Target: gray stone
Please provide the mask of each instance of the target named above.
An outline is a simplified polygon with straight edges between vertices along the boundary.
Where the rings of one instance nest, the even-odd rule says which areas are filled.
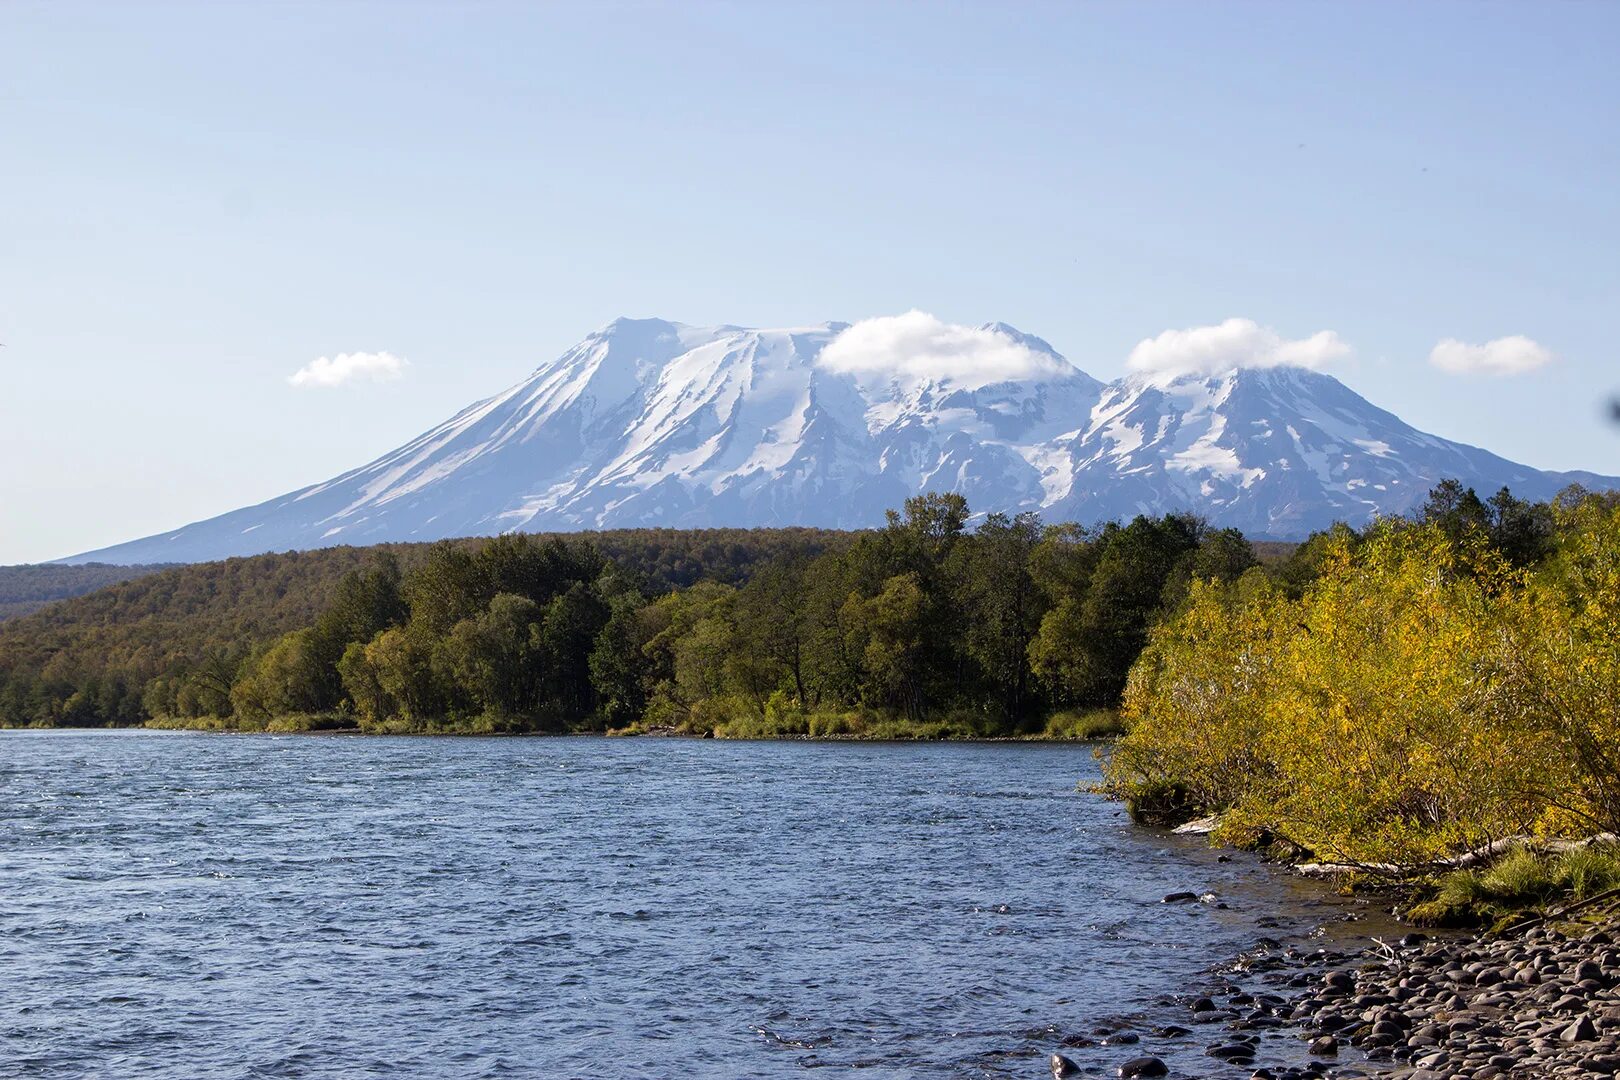
[[[1206,1052],[1207,1056],[1233,1061],[1240,1059],[1253,1059],[1255,1051],[1252,1046],[1242,1043],[1232,1043],[1211,1047]]]
[[[1583,1016],[1563,1030],[1559,1037],[1561,1041],[1568,1043],[1590,1041],[1597,1038],[1597,1031],[1589,1017]]]

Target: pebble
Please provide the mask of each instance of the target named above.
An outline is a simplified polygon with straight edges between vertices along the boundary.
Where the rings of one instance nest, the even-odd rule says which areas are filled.
[[[1324,1035],[1312,1040],[1307,1051],[1314,1056],[1335,1056],[1338,1052],[1338,1040],[1330,1035]]]
[[[1519,936],[1494,939],[1413,934],[1357,952],[1289,947],[1267,938],[1226,974],[1201,987],[1204,996],[1178,998],[1197,1027],[1213,1070],[1239,1066],[1254,1080],[1592,1080],[1620,1075],[1620,953],[1611,927],[1568,936],[1554,929],[1535,928]],[[1281,1027],[1305,1039],[1309,1065],[1263,1061]],[[1144,1055],[1117,1066],[1122,1080],[1169,1076],[1164,1060]],[[1083,1075],[1073,1061],[1054,1053],[1050,1062],[1054,1080]],[[1105,1047],[1136,1043],[1144,1037],[1127,1032],[1098,1030]],[[1151,1031],[1152,1039],[1194,1037],[1194,1029],[1167,1024]]]
[[[1420,933],[1406,934],[1396,945],[1371,948],[1361,955],[1332,958],[1315,977],[1306,954],[1289,957],[1289,965],[1264,977],[1297,993],[1274,1011],[1308,1038],[1312,1057],[1337,1057],[1348,1045],[1368,1060],[1355,1075],[1413,1080],[1517,1080],[1522,1077],[1574,1080],[1614,1076],[1620,1068],[1620,952],[1612,948],[1612,931],[1596,930],[1571,938],[1553,929],[1537,928],[1517,937],[1432,939]],[[1309,1070],[1271,1068],[1258,1070],[1274,1078],[1353,1075],[1342,1067],[1316,1061]],[[1208,1051],[1218,1058],[1226,1047],[1217,1044]]]

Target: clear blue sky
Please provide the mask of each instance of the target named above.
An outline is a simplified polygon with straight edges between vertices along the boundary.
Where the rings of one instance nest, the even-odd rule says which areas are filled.
[[[1249,317],[1292,338],[1331,328],[1356,350],[1333,373],[1419,427],[1540,466],[1620,472],[1620,432],[1601,420],[1599,405],[1620,381],[1620,4],[669,4],[29,4],[0,4],[0,453],[0,562],[47,559],[134,537],[270,497],[360,463],[517,378],[618,314],[775,326],[922,309],[959,323],[1004,320],[1041,336],[1099,378],[1117,377],[1134,343],[1163,330]],[[1446,374],[1428,362],[1440,339],[1480,342],[1524,334],[1557,355],[1552,364],[1512,377]],[[396,382],[314,389],[289,386],[287,376],[322,355],[386,350],[410,361]]]

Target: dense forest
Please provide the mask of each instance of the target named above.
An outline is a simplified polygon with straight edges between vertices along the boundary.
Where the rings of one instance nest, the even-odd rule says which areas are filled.
[[[1258,563],[1254,549],[1236,532],[1209,530],[1191,516],[1149,518],[1088,528],[992,515],[974,530],[959,496],[927,495],[911,500],[881,529],[854,534],[801,530],[645,530],[569,536],[528,536],[263,556],[171,570],[64,603],[0,628],[0,722],[35,725],[174,724],[239,728],[357,727],[380,731],[563,731],[658,727],[726,735],[841,734],[999,734],[1077,731],[1077,712],[1114,705],[1151,626],[1179,606],[1194,580],[1232,581]],[[1273,550],[1275,572],[1288,579],[1293,563]]]
[[[435,547],[425,544],[395,544],[363,548],[339,547],[172,567],[52,605],[0,626],[0,724],[128,725],[152,718],[141,700],[155,678],[194,686],[231,684],[242,661],[279,635],[313,623],[333,600],[343,580],[385,556],[406,573],[428,558]],[[745,581],[752,567],[786,550],[819,552],[848,542],[848,533],[792,528],[788,529],[621,530],[577,535],[645,581],[652,592],[687,586],[702,578],[733,584]],[[485,541],[470,538],[447,546],[475,550]]]
[[[142,565],[124,566],[100,563],[76,565],[36,564],[0,566],[0,622],[34,612],[56,601],[84,595],[116,583],[147,575],[168,568],[164,565]]]
[[[1157,624],[1128,680],[1123,703],[1129,734],[1115,746],[1107,767],[1108,786],[1145,816],[1166,820],[1218,812],[1222,839],[1281,844],[1294,853],[1387,876],[1406,877],[1446,865],[1447,858],[1519,837],[1558,838],[1620,831],[1620,495],[1569,491],[1550,504],[1525,504],[1504,493],[1486,503],[1453,483],[1438,487],[1416,520],[1386,520],[1358,533],[1344,528],[1314,538],[1294,557],[1295,576],[1245,573],[1232,580],[1197,580],[1173,616]]]

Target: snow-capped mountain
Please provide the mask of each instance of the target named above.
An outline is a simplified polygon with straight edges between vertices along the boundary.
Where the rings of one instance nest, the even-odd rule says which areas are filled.
[[[1581,473],[1545,473],[1416,430],[1324,374],[1293,368],[1239,369],[1214,376],[1128,377],[1105,386],[1063,358],[1044,341],[997,323],[972,332],[1029,359],[1012,379],[961,370],[939,376],[836,364],[827,349],[846,324],[763,331],[621,318],[502,393],[481,402],[370,464],[279,498],[175,530],[64,560],[128,563],[195,561],[290,549],[500,533],[647,526],[872,526],[908,496],[927,490],[961,491],[976,512],[1038,510],[1049,520],[1097,521],[1187,508],[1258,537],[1300,537],[1340,519],[1356,522],[1411,509],[1440,478],[1456,477],[1487,492],[1506,485],[1522,496],[1545,498],[1571,482],[1620,487],[1620,480]]]

